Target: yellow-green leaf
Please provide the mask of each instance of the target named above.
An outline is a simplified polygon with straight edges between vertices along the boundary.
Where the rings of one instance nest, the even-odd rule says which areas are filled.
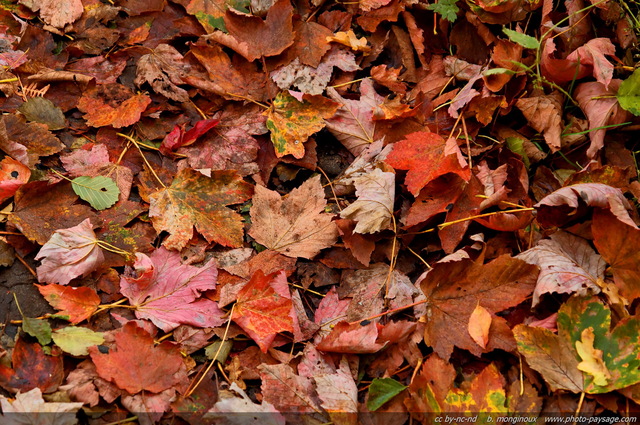
[[[88,348],[94,346],[102,344],[104,341],[103,333],[93,331],[87,328],[81,327],[70,326],[57,330],[53,332],[52,336],[54,343],[64,351],[72,355],[77,356],[88,355]]]

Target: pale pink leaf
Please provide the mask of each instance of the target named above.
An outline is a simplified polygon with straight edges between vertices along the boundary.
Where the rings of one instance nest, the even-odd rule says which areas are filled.
[[[588,64],[593,66],[593,74],[597,81],[602,84],[607,88],[612,80],[614,68],[614,66],[604,55],[615,56],[616,48],[609,38],[595,38],[590,40],[585,44],[577,49],[567,56],[567,60],[578,62],[581,64]]]
[[[77,225],[70,228],[57,230],[39,251],[35,258],[37,260],[42,259],[41,265],[37,269],[38,282],[57,283],[61,285],[66,285],[73,279],[81,275],[85,275],[97,269],[104,261],[104,256],[102,250],[99,246],[89,218]]]
[[[136,308],[136,317],[151,320],[157,327],[167,332],[182,324],[192,325],[198,327],[215,327],[224,323],[223,312],[214,301],[204,298],[199,298],[201,292],[214,289],[216,285],[217,271],[212,261],[201,267],[182,264],[178,253],[167,250],[161,247],[148,256],[141,253],[136,253],[135,271],[131,270],[123,275],[120,282],[121,293],[128,298],[132,306]]]

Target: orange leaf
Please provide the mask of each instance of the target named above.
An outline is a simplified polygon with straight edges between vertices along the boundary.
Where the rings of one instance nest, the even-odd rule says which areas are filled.
[[[77,106],[79,110],[85,113],[85,117],[87,124],[94,127],[111,126],[117,128],[126,127],[138,122],[142,113],[151,102],[150,98],[143,94],[134,95],[129,89],[122,85],[118,84],[105,84],[86,90],[79,100]]]
[[[474,341],[484,349],[487,345],[489,340],[489,334],[492,318],[491,313],[479,304],[478,304],[471,314],[469,318],[468,330],[471,337]]]
[[[47,285],[36,285],[41,294],[43,295],[50,305],[59,310],[56,316],[67,316],[69,321],[74,325],[90,317],[97,308],[100,303],[100,299],[95,290],[88,287],[72,287],[53,284]]]

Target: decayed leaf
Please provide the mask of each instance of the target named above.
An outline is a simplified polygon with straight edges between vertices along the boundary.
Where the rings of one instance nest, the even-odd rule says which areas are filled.
[[[189,66],[183,62],[183,57],[175,48],[167,44],[160,44],[150,53],[141,57],[137,63],[137,72],[135,84],[139,86],[146,82],[150,84],[154,91],[165,96],[170,99],[181,102],[185,102],[189,100],[189,96],[186,90],[177,86],[183,83],[181,76],[188,74],[190,70]]]
[[[167,332],[182,324],[200,327],[215,327],[224,324],[223,313],[215,302],[206,298],[198,299],[201,292],[215,289],[217,275],[217,271],[211,261],[201,267],[197,267],[181,263],[180,255],[160,247],[149,256],[137,252],[134,269],[121,277],[120,286],[122,294],[128,298],[135,311],[136,317],[150,320],[161,329]]]
[[[73,324],[77,324],[90,317],[96,310],[100,303],[100,299],[95,290],[88,287],[72,287],[53,284],[47,285],[36,285],[39,291],[51,306],[59,310],[56,316],[67,320]]]
[[[40,157],[54,154],[60,152],[64,147],[60,140],[49,131],[46,125],[38,123],[27,123],[23,116],[11,114],[12,115],[3,115],[0,119],[0,147],[6,153],[27,166],[32,167],[39,162]]]
[[[557,91],[549,95],[543,95],[527,98],[521,98],[517,100],[516,105],[522,112],[532,128],[543,134],[545,140],[552,152],[558,151],[561,147],[562,119],[562,97]]]
[[[604,259],[610,266],[615,282],[621,293],[629,302],[640,297],[640,252],[637,248],[640,243],[640,230],[623,223],[610,213],[602,211],[596,211],[593,216],[593,220],[591,229],[593,234],[595,246]]]
[[[0,395],[0,405],[3,413],[0,417],[4,418],[3,422],[7,424],[24,424],[73,425],[77,423],[77,418],[75,414],[84,404],[81,402],[46,402],[42,397],[42,392],[39,388],[35,388],[29,391],[17,394],[13,400],[9,399],[4,396]]]
[[[322,411],[318,397],[315,390],[313,381],[309,378],[298,376],[289,365],[283,364],[270,365],[263,363],[258,368],[260,375],[263,400],[275,406],[278,411],[296,413],[305,413],[309,414]]]
[[[512,330],[517,341],[518,350],[526,359],[529,366],[541,374],[552,391],[561,390],[566,390],[576,393],[583,391],[583,376],[577,367],[579,363],[569,342],[559,337],[547,329],[522,325],[518,325]]]
[[[51,393],[57,390],[64,377],[63,358],[59,355],[59,351],[53,355],[48,355],[44,353],[42,346],[38,343],[30,343],[25,341],[24,338],[19,338],[16,343],[12,355],[12,369],[0,363],[0,386],[11,392],[21,391],[22,392],[30,390],[37,387],[44,393]]]
[[[169,249],[182,249],[193,236],[193,227],[210,242],[215,242],[225,246],[237,247],[242,244],[243,233],[241,216],[225,206],[243,202],[251,197],[252,187],[241,179],[235,171],[212,171],[210,178],[195,170],[186,168],[178,172],[170,187],[165,188],[151,195],[150,200],[149,215],[156,230],[169,232],[170,236],[162,244]]]
[[[535,205],[537,212],[537,221],[544,226],[555,226],[560,227],[584,214],[584,205],[607,209],[619,220],[637,229],[627,210],[631,210],[631,206],[620,189],[598,183],[581,183],[559,189],[548,195]]]
[[[293,305],[290,296],[284,272],[270,274],[265,276],[262,270],[257,270],[251,279],[238,293],[232,318],[260,347],[262,351],[266,353],[278,332],[293,332],[293,319],[291,315]]]
[[[559,231],[550,236],[550,239],[541,241],[534,247],[516,256],[529,263],[540,267],[540,272],[533,296],[532,306],[537,305],[542,294],[547,293],[577,293],[581,295],[586,295],[588,289],[597,293],[601,291],[598,284],[604,277],[604,271],[606,266],[601,256],[594,251],[586,240],[565,232]]]
[[[330,214],[322,213],[326,204],[322,187],[320,181],[320,175],[306,181],[299,187],[291,191],[286,198],[282,199],[278,193],[256,185],[251,211],[252,225],[248,233],[259,243],[290,257],[312,258],[323,249],[332,245],[336,241],[338,232]]]
[[[333,117],[327,120],[327,127],[336,138],[353,154],[357,156],[368,147],[368,145],[374,142],[376,124],[373,120],[374,108],[383,102],[384,98],[376,93],[371,79],[365,79],[361,82],[360,89],[360,99],[356,100],[346,99],[339,95],[337,91],[333,88],[328,88],[327,93],[331,98],[342,105]]]
[[[491,325],[487,347],[483,349],[472,339],[467,330],[470,316],[479,302],[485,309],[494,314],[520,303],[526,299],[533,290],[537,276],[537,268],[521,260],[504,255],[485,265],[479,265],[469,260],[447,263],[438,263],[426,276],[421,285],[423,291],[428,298],[427,311],[428,320],[425,329],[425,341],[440,357],[449,358],[454,346],[468,350],[475,355],[498,348],[508,351],[515,349],[515,343],[512,339],[510,330],[505,320],[494,316]]]
[[[133,322],[128,322],[114,334],[115,344],[107,353],[103,353],[95,346],[89,348],[90,355],[99,376],[131,394],[136,394],[143,390],[158,393],[172,387],[182,381],[187,379],[185,366],[178,347],[171,342],[165,341],[155,346],[152,336]]]
[[[293,9],[289,1],[279,0],[268,11],[266,20],[256,16],[252,16],[235,12],[230,9],[225,12],[224,22],[229,35],[216,31],[209,35],[210,38],[233,49],[248,60],[253,61],[262,57],[278,55],[294,43],[292,16]]]
[[[467,181],[470,176],[470,171],[454,139],[445,140],[437,134],[429,132],[415,132],[407,135],[405,139],[395,144],[393,149],[386,159],[387,163],[397,169],[409,170],[405,182],[407,189],[416,197],[421,189],[431,181],[440,176],[450,173],[455,173]]]
[[[592,376],[594,384],[600,386],[606,386],[611,376],[603,360],[603,354],[602,350],[595,349],[594,344],[595,336],[592,327],[584,329],[581,335],[581,340],[575,342],[576,351],[582,360],[577,366],[578,369]]]
[[[390,226],[393,213],[393,206],[395,198],[395,174],[390,172],[385,172],[378,168],[372,171],[356,177],[353,180],[356,190],[357,200],[350,205],[341,212],[340,217],[355,220],[357,224],[354,231],[358,233],[372,233],[387,229]]]
[[[81,0],[71,0],[68,2],[61,3],[55,0],[41,0],[37,1],[31,0],[21,0],[20,2],[28,7],[35,12],[40,12],[40,15],[45,22],[57,28],[62,28],[80,18],[84,10]]]
[[[322,96],[304,95],[301,102],[287,92],[280,92],[273,101],[272,107],[268,111],[267,127],[271,132],[271,139],[275,148],[276,156],[281,157],[291,153],[295,158],[302,158],[305,153],[304,144],[311,135],[321,130],[325,125],[324,119],[332,117],[338,108],[338,104]]]
[[[31,175],[31,170],[20,162],[6,155],[0,162],[0,202],[2,202],[15,194],[19,187],[28,182]]]
[[[492,318],[491,313],[479,304],[478,304],[469,317],[468,332],[471,337],[478,345],[484,349],[486,347],[489,340],[489,335]]]
[[[41,265],[37,269],[38,278],[39,282],[67,284],[77,276],[84,275],[98,268],[104,262],[104,256],[102,250],[99,246],[90,220],[86,219],[78,225],[70,228],[56,231],[51,238],[39,251],[35,259],[42,259]]]
[[[142,113],[151,102],[151,98],[143,94],[133,94],[129,89],[122,85],[118,84],[103,84],[87,90],[83,94],[79,100],[77,106],[79,110],[85,113],[85,117],[88,125],[95,127],[111,126],[117,128],[126,127],[139,121]]]

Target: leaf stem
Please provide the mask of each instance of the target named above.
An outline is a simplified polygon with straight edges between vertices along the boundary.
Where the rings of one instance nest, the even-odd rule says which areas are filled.
[[[166,188],[166,186],[159,177],[156,173],[154,169],[153,169],[143,153],[141,148],[140,147],[140,143],[133,138],[133,137],[126,135],[122,133],[116,133],[117,135],[122,137],[128,140],[134,144],[138,150],[143,160],[153,175],[159,183],[163,188]],[[144,145],[142,146],[149,147],[145,145]],[[153,148],[156,149],[158,148]]]

